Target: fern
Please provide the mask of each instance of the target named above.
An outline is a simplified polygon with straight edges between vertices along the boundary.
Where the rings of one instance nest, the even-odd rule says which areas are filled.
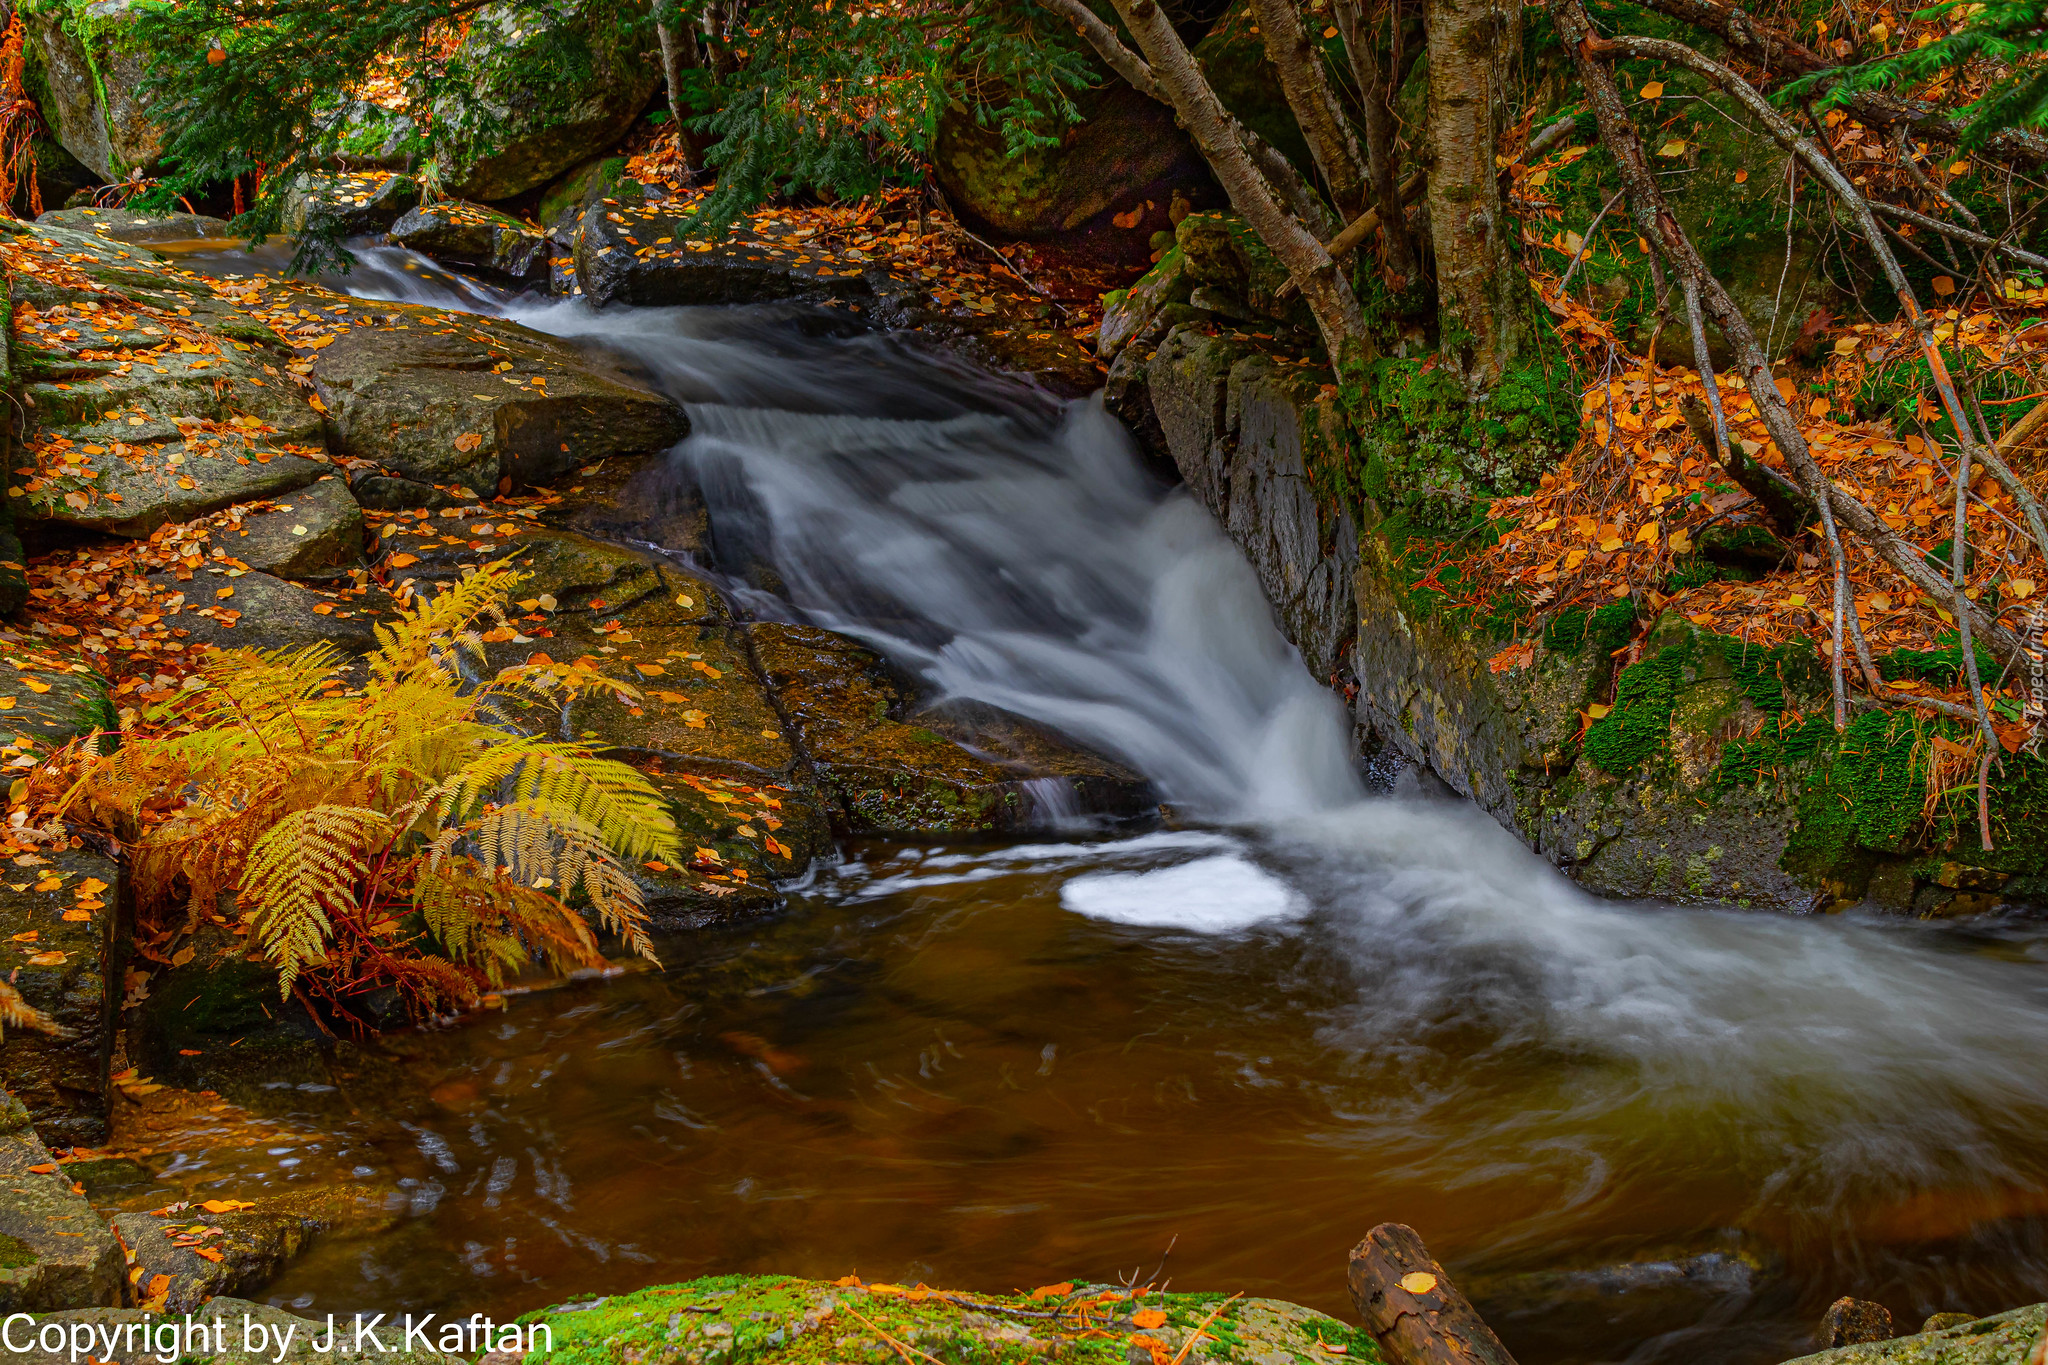
[[[226,651],[209,656],[198,673],[203,684],[142,719],[109,756],[83,745],[36,776],[39,783],[70,782],[59,805],[71,818],[98,823],[129,844],[142,917],[151,923],[182,906],[188,928],[233,893],[254,941],[278,968],[284,995],[303,988],[344,1015],[354,995],[393,984],[420,1013],[473,1002],[480,992],[535,964],[561,973],[603,961],[592,923],[652,960],[643,902],[624,860],[676,859],[679,838],[665,802],[643,774],[577,743],[511,733],[496,722],[502,705],[526,705],[600,684],[564,671],[517,666],[478,686],[465,683],[459,655],[483,656],[476,623],[496,618],[522,578],[500,563],[471,573],[433,598],[416,598],[396,623],[381,629],[360,696],[334,691],[344,659],[326,644],[293,651]]]

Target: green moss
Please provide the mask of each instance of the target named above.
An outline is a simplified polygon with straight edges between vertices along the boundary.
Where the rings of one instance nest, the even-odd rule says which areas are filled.
[[[1831,719],[1823,714],[1804,718],[1782,715],[1767,723],[1762,734],[1752,739],[1732,742],[1723,749],[1714,780],[1716,788],[1723,791],[1752,786],[1768,778],[1781,777],[1787,766],[1806,761],[1834,744],[1835,734]]]
[[[1198,1329],[1215,1340],[1204,1357],[1240,1365],[1308,1365],[1334,1355],[1365,1365],[1379,1365],[1382,1357],[1370,1334],[1304,1309],[1212,1293],[1147,1293],[1135,1298],[1107,1286],[1069,1285],[1065,1294],[1025,1295],[937,1292],[893,1286],[847,1286],[778,1277],[720,1276],[528,1314],[521,1322],[546,1322],[554,1337],[548,1365],[611,1365],[656,1359],[684,1365],[729,1365],[772,1361],[788,1365],[897,1361],[905,1356],[884,1337],[949,1365],[1029,1365],[1053,1358],[1065,1365],[1121,1365],[1149,1349],[1132,1338],[1176,1344]],[[1140,1329],[1132,1319],[1143,1309],[1162,1314],[1166,1321]]]
[[[1963,665],[1959,636],[1953,631],[1942,637],[1941,647],[1929,651],[1895,650],[1877,660],[1880,673],[1887,682],[1912,679],[1949,687],[1957,681]],[[1982,644],[1974,642],[1980,677],[1995,679],[1999,671],[1996,659]]]
[[[1788,708],[1787,685],[1804,694],[1827,688],[1817,651],[1807,642],[1793,642],[1768,648],[1729,637],[1717,637],[1725,660],[1752,705],[1766,712],[1782,712]]]
[[[1694,659],[1694,641],[1688,636],[1625,668],[1619,676],[1613,709],[1587,730],[1582,751],[1602,770],[1616,776],[1632,773],[1668,746],[1673,705],[1686,667]]]
[[[0,1269],[19,1269],[36,1263],[39,1258],[35,1250],[27,1243],[10,1235],[0,1234]]]
[[[1609,654],[1626,645],[1633,636],[1638,616],[1637,604],[1631,599],[1621,599],[1590,611],[1578,610],[1561,612],[1545,624],[1541,637],[1546,648],[1559,653],[1578,654],[1589,645],[1603,654]]]

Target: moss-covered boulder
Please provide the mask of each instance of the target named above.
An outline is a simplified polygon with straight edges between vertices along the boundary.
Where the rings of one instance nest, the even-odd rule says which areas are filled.
[[[1332,1357],[1374,1365],[1382,1359],[1372,1336],[1326,1315],[1281,1301],[1210,1293],[1160,1293],[1069,1282],[1026,1293],[953,1292],[889,1284],[862,1284],[856,1276],[832,1283],[771,1276],[724,1276],[549,1308],[520,1320],[549,1327],[558,1365],[626,1365],[659,1359],[689,1365],[723,1362],[881,1362],[916,1354],[979,1365],[1021,1365],[1050,1358],[1075,1365],[1128,1365],[1134,1361],[1230,1362],[1234,1365],[1321,1365]]]
[[[663,202],[637,203],[625,197],[599,198],[585,212],[573,239],[575,290],[600,306],[615,302],[644,306],[726,305],[781,299],[823,300],[868,297],[875,289],[862,269],[815,259],[805,244],[811,231],[789,221],[768,222],[717,240],[702,236],[692,214]]]
[[[454,200],[445,200],[414,208],[395,221],[387,231],[390,243],[418,252],[444,264],[458,266],[515,281],[532,280],[546,275],[549,255],[547,237],[531,225],[486,206]]]
[[[329,417],[331,439],[340,453],[374,462],[390,475],[423,486],[458,485],[486,495],[545,484],[566,471],[612,457],[637,457],[663,450],[688,433],[683,410],[607,357],[512,323],[399,307],[384,325],[356,327],[319,352],[311,373]]]
[[[603,10],[569,3],[557,7],[552,25],[539,26],[517,5],[488,6],[474,14],[458,58],[477,73],[472,92],[477,108],[450,100],[435,110],[436,143],[445,150],[441,180],[463,198],[496,202],[545,184],[597,149],[613,147],[650,102],[661,80],[658,62]],[[534,71],[554,64],[557,78],[535,80]]]
[[[345,1314],[335,1317],[336,1331],[328,1338],[328,1321],[300,1318],[277,1307],[230,1297],[217,1297],[193,1314],[194,1327],[204,1329],[203,1335],[184,1336],[184,1315],[169,1320],[156,1310],[136,1307],[79,1309],[39,1315],[38,1328],[51,1323],[67,1334],[76,1329],[116,1336],[131,1359],[152,1358],[157,1350],[169,1350],[191,1365],[326,1365],[338,1358],[374,1365],[468,1365],[463,1355],[429,1348],[406,1349],[403,1325],[394,1330],[388,1317],[380,1324],[370,1324],[376,1313],[363,1313],[360,1320],[374,1328],[366,1338],[356,1331],[357,1319]],[[25,1365],[76,1365],[68,1350],[47,1351],[36,1345],[13,1357]],[[182,1333],[172,1342],[144,1334],[172,1328]]]
[[[1142,205],[1148,199],[1163,209],[1176,189],[1209,185],[1207,167],[1168,107],[1114,78],[1080,96],[1081,121],[1065,132],[1058,145],[1012,153],[1000,129],[983,126],[969,108],[957,104],[941,116],[933,153],[934,173],[953,206],[966,218],[1008,237],[1040,238],[1075,232],[1111,213]]]
[[[2037,1304],[1939,1330],[1894,1338],[1883,1342],[1842,1347],[1799,1358],[1785,1365],[2025,1365],[2033,1348],[2048,1328],[2048,1304]]]
[[[62,147],[106,182],[154,165],[164,146],[164,131],[149,120],[140,92],[148,57],[129,37],[138,0],[68,0],[23,9],[33,63],[24,80]]]
[[[72,1179],[57,1166],[49,1150],[29,1125],[29,1114],[15,1098],[0,1090],[0,1312],[40,1312],[121,1302],[123,1257],[118,1242],[84,1196],[74,1191]]]
[[[540,199],[534,214],[537,223],[567,246],[584,214],[600,200],[611,199],[613,204],[642,202],[647,196],[645,188],[626,176],[628,158],[612,155],[592,158],[574,167],[547,187]]]
[[[1203,213],[1186,216],[1176,228],[1176,244],[1183,255],[1191,291],[1189,302],[1234,320],[1279,322],[1311,333],[1314,327],[1314,317],[1298,294],[1283,298],[1280,291],[1291,277],[1262,241],[1235,214]]]
[[[220,648],[283,649],[327,642],[350,654],[366,654],[376,646],[375,627],[392,618],[397,606],[391,596],[373,584],[315,587],[255,571],[234,574],[210,568],[186,581],[167,574],[149,578],[165,622],[176,636],[190,644]]]
[[[93,233],[111,240],[144,244],[210,238],[230,239],[227,223],[218,218],[190,213],[151,215],[120,208],[82,207],[47,211],[35,220],[39,225]]]
[[[1136,283],[1107,297],[1097,335],[1096,355],[1105,362],[1114,361],[1124,348],[1169,304],[1186,304],[1194,283],[1188,269],[1186,253],[1176,244]]]

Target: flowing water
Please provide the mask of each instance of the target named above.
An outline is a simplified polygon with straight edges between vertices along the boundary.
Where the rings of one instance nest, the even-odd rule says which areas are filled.
[[[336,1168],[403,1182],[389,1231],[319,1244],[270,1293],[308,1309],[514,1310],[701,1273],[759,1270],[1007,1289],[1076,1276],[1170,1275],[1180,1287],[1244,1288],[1345,1313],[1344,1252],[1376,1221],[1408,1221],[1461,1277],[1524,1361],[1763,1362],[1799,1353],[1825,1304],[1844,1292],[1883,1300],[1908,1328],[1931,1310],[1991,1311],[2048,1296],[2048,931],[2036,923],[1929,925],[1683,910],[1591,900],[1465,804],[1370,795],[1352,765],[1348,720],[1280,637],[1249,569],[1201,509],[1145,472],[1127,436],[1093,401],[1062,404],[891,337],[857,334],[803,308],[613,311],[496,301],[472,290],[461,302],[626,353],[690,408],[695,433],[647,474],[646,504],[695,486],[712,509],[711,561],[744,609],[856,633],[942,689],[1033,716],[1144,770],[1182,817],[1178,829],[1096,830],[1070,818],[1012,844],[936,847],[859,843],[792,891],[779,918],[665,944],[668,971],[516,998],[485,1023],[391,1040],[406,1083],[371,1077],[321,1111],[332,1138],[281,1160],[188,1151],[175,1172],[185,1188],[259,1194]],[[358,291],[451,304],[445,286],[371,255]]]

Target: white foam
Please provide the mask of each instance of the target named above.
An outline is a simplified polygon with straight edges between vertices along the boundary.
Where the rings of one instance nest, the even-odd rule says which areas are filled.
[[[1060,888],[1063,907],[1091,918],[1132,925],[1212,933],[1230,933],[1265,921],[1304,914],[1308,903],[1285,882],[1242,858],[1222,855],[1155,870],[1090,874],[1071,879]]]

